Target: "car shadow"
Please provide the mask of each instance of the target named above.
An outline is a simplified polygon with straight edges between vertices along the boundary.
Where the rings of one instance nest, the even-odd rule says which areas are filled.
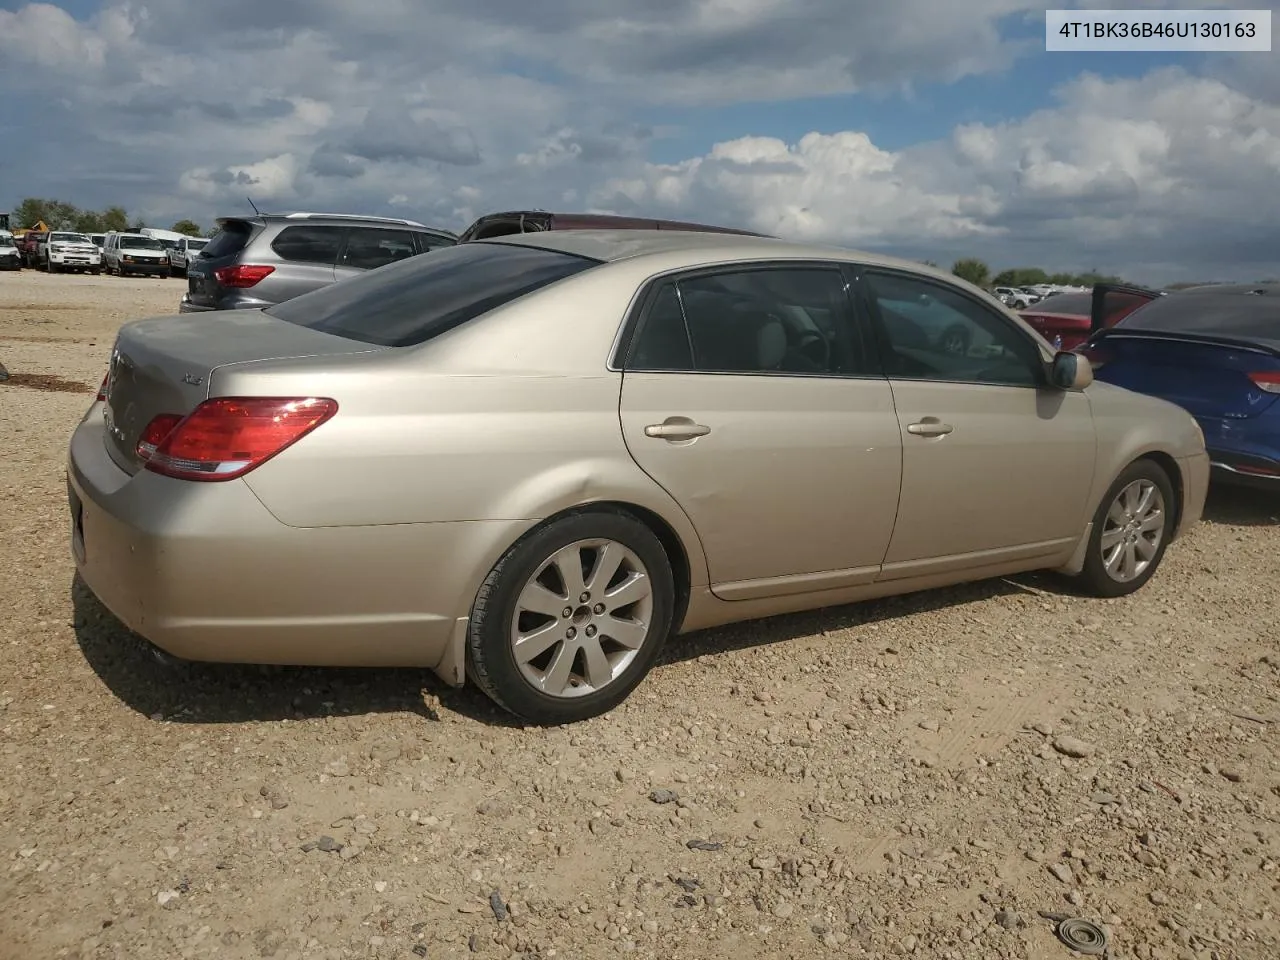
[[[429,721],[439,720],[441,708],[494,726],[520,726],[519,722],[496,706],[472,684],[459,689],[447,685],[429,670],[404,668],[327,668],[201,663],[171,659],[131,631],[101,604],[78,574],[71,585],[76,640],[90,668],[122,703],[142,715],[171,722],[197,724],[226,724],[409,712]]]
[[[803,637],[857,627],[874,625],[927,612],[949,609],[998,597],[1020,594],[1039,594],[1069,595],[1071,581],[1054,575],[1037,573],[1008,578],[990,579],[860,602],[733,624],[686,634],[669,642],[659,663],[674,663],[697,658],[790,641]]]
[[[202,663],[174,660],[128,629],[101,604],[77,574],[71,586],[76,639],[88,664],[112,693],[129,708],[152,719],[191,724],[229,724],[389,713],[410,713],[437,722],[443,709],[493,727],[521,727],[526,725],[498,707],[472,683],[460,688],[450,687],[429,670],[402,668],[323,668]],[[667,646],[657,666],[744,649],[780,643],[828,631],[868,625],[1008,595],[1064,592],[1060,578],[1038,574],[1009,579],[995,579],[708,629],[674,638]]]
[[[1280,526],[1280,489],[1274,492],[1218,482],[1211,483],[1203,514],[1203,520],[1209,523],[1238,526]]]

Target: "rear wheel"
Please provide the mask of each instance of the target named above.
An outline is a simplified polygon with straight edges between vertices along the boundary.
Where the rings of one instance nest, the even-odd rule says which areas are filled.
[[[1159,465],[1149,459],[1141,459],[1129,465],[1111,486],[1095,513],[1085,564],[1078,579],[1094,594],[1109,598],[1127,595],[1139,589],[1153,576],[1161,561],[1174,530],[1175,493],[1168,475]]]
[[[475,682],[502,707],[532,723],[553,725],[578,721],[605,713],[624,700],[646,675],[659,654],[671,628],[675,593],[671,567],[661,543],[643,522],[620,512],[590,512],[569,515],[542,526],[516,543],[495,566],[476,595],[468,636],[468,666]]]

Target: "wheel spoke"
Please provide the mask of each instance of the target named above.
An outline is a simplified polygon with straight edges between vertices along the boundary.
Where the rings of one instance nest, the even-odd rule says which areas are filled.
[[[1136,512],[1140,486],[1137,484],[1132,484],[1124,490],[1125,509],[1128,514],[1132,515]]]
[[[611,542],[604,545],[597,553],[596,561],[586,582],[585,589],[590,592],[594,598],[600,597],[614,577],[625,558],[624,549],[619,545]]]
[[[1123,557],[1123,552],[1124,544],[1120,543],[1108,554],[1104,555],[1104,565],[1107,572],[1114,578],[1119,578],[1119,571],[1120,563]]]
[[[519,609],[526,610],[554,618],[559,618],[565,606],[573,603],[568,597],[562,597],[557,595],[536,580],[532,580],[526,586],[518,598]]]
[[[600,632],[622,646],[631,649],[639,649],[643,644],[648,634],[648,625],[640,622],[611,616],[607,616],[601,619]]]
[[[1109,551],[1124,539],[1124,530],[1119,527],[1104,531],[1100,539],[1100,544],[1103,551]]]
[[[607,685],[613,678],[613,669],[597,638],[587,638],[581,644],[585,662],[586,681],[595,689],[600,689]]]
[[[1143,561],[1150,561],[1155,555],[1157,548],[1157,541],[1149,540],[1145,537],[1139,536],[1134,545],[1138,554],[1140,554]]]
[[[633,573],[630,577],[604,595],[603,600],[609,612],[629,606],[649,596],[651,592],[651,587],[648,577],[639,573]]]
[[[576,544],[565,548],[558,552],[552,560],[560,576],[568,596],[572,603],[586,588],[582,571],[581,550]]]
[[[1132,579],[1136,574],[1137,560],[1135,546],[1131,543],[1126,543],[1122,552],[1123,559],[1121,570],[1122,577],[1126,580]]]
[[[1136,517],[1144,517],[1152,510],[1155,499],[1158,493],[1157,488],[1153,485],[1145,485],[1140,488],[1141,492],[1135,511]]]
[[[1123,496],[1116,498],[1109,509],[1107,518],[1114,526],[1123,527],[1127,520],[1123,503]]]
[[[1156,511],[1144,519],[1140,526],[1141,531],[1145,533],[1151,533],[1162,530],[1164,523],[1164,518],[1163,511]]]
[[[553,695],[561,695],[567,687],[577,648],[570,644],[565,643],[557,650],[545,675],[542,680],[542,688],[544,692]]]
[[[519,635],[514,645],[514,652],[517,662],[524,664],[528,663],[542,654],[563,639],[563,626],[557,622],[552,622],[533,630]]]

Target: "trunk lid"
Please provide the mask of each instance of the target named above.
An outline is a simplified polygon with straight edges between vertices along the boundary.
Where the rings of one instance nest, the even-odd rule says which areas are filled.
[[[1249,378],[1251,373],[1280,372],[1280,352],[1269,347],[1207,336],[1125,332],[1115,329],[1095,338],[1089,350],[1102,361],[1096,375],[1103,381],[1178,404],[1199,419],[1214,421],[1236,421],[1255,418],[1280,399],[1280,395],[1262,390]]]
[[[131,322],[121,327],[112,351],[107,378],[104,418],[108,453],[121,468],[133,475],[142,465],[135,449],[143,430],[157,414],[187,414],[208,397],[210,376],[216,368],[240,362],[315,356],[336,356],[384,349],[280,320],[253,309],[206,314],[155,318]]]

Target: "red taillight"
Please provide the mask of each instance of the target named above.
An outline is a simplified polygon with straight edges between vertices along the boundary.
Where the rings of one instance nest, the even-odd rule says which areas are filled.
[[[106,391],[110,375],[109,371],[104,376],[96,396],[96,402],[105,402],[107,398],[106,395]]]
[[[275,267],[266,265],[240,264],[214,269],[214,276],[218,283],[225,287],[242,288],[248,288],[255,285],[273,272]]]
[[[172,431],[183,418],[177,414],[159,414],[145,428],[136,445],[135,451],[138,457],[144,461],[149,460],[154,454],[158,446]]]
[[[207,399],[180,421],[158,442],[145,463],[146,469],[178,479],[208,481],[224,481],[243,475],[279,453],[333,416],[338,410],[337,401],[325,398],[223,398]]]
[[[1248,374],[1250,380],[1260,389],[1266,392],[1271,393],[1280,394],[1280,371],[1266,371],[1264,372],[1256,372]]]

